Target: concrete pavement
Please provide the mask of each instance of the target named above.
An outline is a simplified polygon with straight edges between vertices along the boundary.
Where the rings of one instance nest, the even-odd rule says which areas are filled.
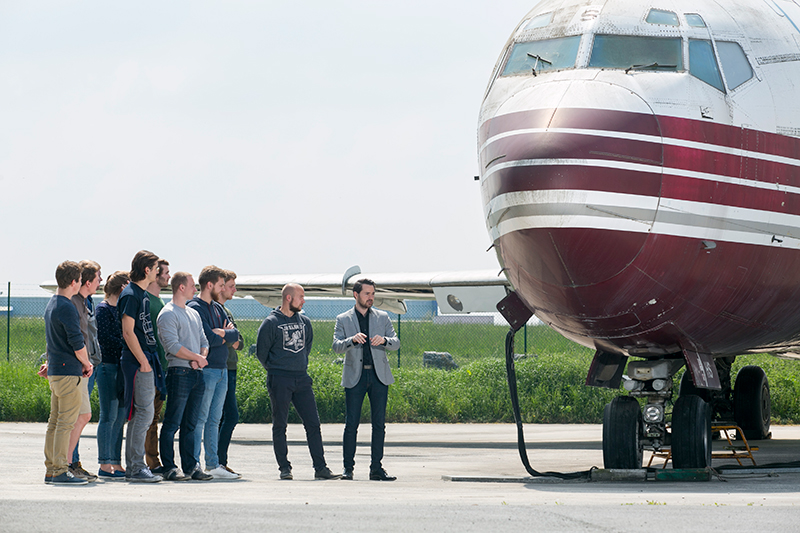
[[[800,474],[729,476],[703,483],[540,483],[460,483],[443,480],[443,476],[527,476],[518,456],[514,424],[389,424],[384,467],[399,479],[394,482],[369,482],[369,424],[361,424],[355,481],[315,481],[301,425],[289,426],[290,458],[294,466],[295,481],[280,481],[272,452],[270,425],[237,425],[230,451],[230,465],[244,476],[237,481],[130,484],[123,481],[97,482],[88,486],[68,487],[44,485],[43,447],[46,424],[0,423],[0,531],[85,531],[88,526],[127,531],[163,526],[168,531],[196,531],[199,526],[240,531],[519,531],[659,531],[667,528],[701,532],[716,527],[759,528],[793,530],[800,514]],[[527,425],[526,435],[531,463],[536,470],[574,471],[602,465],[601,429],[600,425]],[[761,443],[755,459],[761,463],[800,459],[800,426],[773,427],[774,440]],[[327,461],[332,470],[340,472],[342,425],[323,425]],[[81,444],[84,467],[96,470],[96,424],[88,425]]]

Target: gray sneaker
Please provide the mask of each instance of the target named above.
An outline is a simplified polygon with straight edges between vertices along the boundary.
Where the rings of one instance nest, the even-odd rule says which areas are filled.
[[[280,479],[283,480],[292,480],[293,478],[292,471],[291,467],[284,467],[280,468]]]
[[[94,475],[87,471],[83,468],[80,461],[67,465],[69,470],[76,478],[86,479],[89,482],[93,482],[97,480],[98,476]]]
[[[88,480],[82,478],[78,478],[73,475],[68,469],[67,471],[57,476],[52,476],[50,483],[54,484],[69,485],[84,485],[88,484]]]
[[[162,475],[154,475],[147,467],[141,470],[130,476],[126,476],[126,480],[130,482],[134,482],[153,483],[162,481]]]

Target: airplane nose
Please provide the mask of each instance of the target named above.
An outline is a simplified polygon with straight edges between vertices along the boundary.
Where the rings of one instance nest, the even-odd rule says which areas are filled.
[[[480,158],[483,171],[482,187],[487,225],[501,256],[509,279],[517,287],[527,282],[565,287],[578,287],[601,283],[621,273],[634,261],[647,240],[655,218],[660,195],[663,155],[659,122],[645,101],[629,88],[590,80],[570,80],[540,84],[516,93],[499,107],[493,118],[484,121],[480,129]]]

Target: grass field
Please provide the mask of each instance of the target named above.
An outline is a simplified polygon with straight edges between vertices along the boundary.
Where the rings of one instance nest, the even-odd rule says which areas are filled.
[[[424,351],[447,352],[454,356],[457,363],[461,366],[486,357],[503,357],[505,337],[508,327],[486,324],[434,324],[430,322],[403,321],[400,326],[401,349],[399,359],[396,352],[389,352],[390,364],[394,367],[421,367]],[[37,362],[46,349],[43,318],[12,318],[11,348],[8,360],[12,362]],[[567,340],[546,326],[527,327],[528,347],[526,354],[588,354],[592,351]],[[334,321],[313,321],[314,341],[312,348],[312,356],[323,355],[335,356],[331,350],[334,326]],[[260,320],[236,320],[245,341],[245,354],[251,345],[255,344]],[[4,353],[6,345],[6,322],[3,316],[0,321],[0,353]],[[517,353],[525,353],[523,335],[521,330],[517,335],[516,348]]]
[[[490,325],[436,325],[429,323],[403,322],[401,333],[402,350],[399,365],[395,354],[389,355],[397,382],[391,388],[386,419],[391,422],[507,422],[513,420],[505,375],[502,345],[507,328]],[[516,363],[522,416],[527,423],[599,423],[604,405],[622,391],[590,388],[583,385],[592,355],[590,350],[570,342],[546,327],[529,327],[527,352],[533,355]],[[11,363],[0,363],[0,421],[46,421],[49,410],[49,391],[46,380],[35,375],[40,355],[44,352],[43,320],[39,319],[13,319]],[[314,325],[315,338],[308,371],[314,379],[319,412],[323,422],[342,422],[344,418],[344,392],[340,384],[341,366],[334,362],[339,356],[330,350],[334,322],[316,321]],[[763,355],[737,357],[733,372],[748,364],[757,364],[766,370],[772,390],[772,412],[775,423],[800,423],[800,364]],[[238,377],[238,395],[242,422],[270,422],[270,411],[264,371],[256,359],[247,354],[241,356]],[[446,351],[454,355],[460,368],[451,371],[423,368],[421,363],[423,351]],[[239,321],[247,346],[255,343],[259,321]],[[516,353],[524,351],[521,331],[516,338]],[[93,397],[95,420],[98,411],[96,390]],[[4,347],[5,337],[0,335],[0,347]],[[364,415],[367,420],[368,408],[365,401]],[[293,412],[292,421],[299,421]],[[5,336],[4,321],[0,321]]]

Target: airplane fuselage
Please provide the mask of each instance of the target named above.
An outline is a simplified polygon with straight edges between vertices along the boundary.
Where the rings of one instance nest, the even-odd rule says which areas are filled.
[[[788,0],[664,1],[657,5],[633,0],[605,0],[590,5],[578,0],[545,0],[524,18],[507,44],[496,67],[481,110],[478,137],[482,192],[487,226],[508,280],[538,317],[575,342],[607,352],[650,357],[690,350],[718,356],[765,351],[784,351],[800,346],[800,104],[796,93],[800,77],[800,6]]]

